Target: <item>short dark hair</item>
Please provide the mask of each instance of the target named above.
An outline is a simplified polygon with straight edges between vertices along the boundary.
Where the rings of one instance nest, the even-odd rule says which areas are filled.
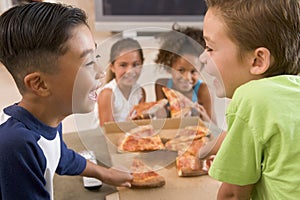
[[[24,88],[23,80],[26,75],[35,71],[38,71],[48,73],[54,73],[58,71],[56,65],[58,57],[64,54],[67,50],[66,42],[70,39],[72,28],[82,24],[88,26],[87,21],[87,16],[83,10],[66,5],[43,2],[35,2],[16,6],[3,13],[0,17],[0,60],[12,75],[21,93]]]

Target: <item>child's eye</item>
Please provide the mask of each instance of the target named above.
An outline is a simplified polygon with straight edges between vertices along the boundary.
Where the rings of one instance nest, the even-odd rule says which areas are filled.
[[[126,67],[128,65],[125,63],[120,63],[120,65],[118,66],[122,67]]]
[[[133,67],[137,67],[141,66],[141,63],[137,62],[138,63],[133,63]]]
[[[94,61],[91,61],[84,65],[87,67],[94,66],[95,63],[97,63],[93,60]]]
[[[191,74],[195,74],[199,72],[197,70],[193,70],[192,69]]]
[[[181,68],[180,67],[177,71],[183,74],[185,71],[185,69]]]
[[[97,61],[100,57],[100,55],[96,55],[94,59],[88,62],[86,62],[88,63],[84,65],[87,67],[92,66],[96,63],[97,63]]]
[[[205,50],[208,52],[213,51],[213,49],[209,48],[211,47],[205,46]]]

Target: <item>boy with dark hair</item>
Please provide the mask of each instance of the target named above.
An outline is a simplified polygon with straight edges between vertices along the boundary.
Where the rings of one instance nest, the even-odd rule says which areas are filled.
[[[207,0],[208,8],[204,21],[203,31],[206,44],[206,50],[200,57],[201,62],[205,64],[205,70],[214,77],[214,84],[217,96],[232,98],[226,112],[228,128],[227,134],[208,173],[214,178],[223,182],[218,194],[218,199],[264,199],[268,200],[279,199],[298,199],[300,195],[300,170],[299,166],[300,160],[300,79],[299,75],[300,69],[300,5],[299,0]],[[224,133],[217,139],[222,141]]]
[[[45,3],[40,2],[21,5],[11,8],[0,16],[0,60],[12,75],[22,96],[21,101],[4,109],[0,123],[0,187],[1,199],[53,199],[53,177],[54,173],[70,175],[80,175],[98,178],[105,183],[120,186],[130,186],[132,175],[109,168],[102,167],[85,160],[82,156],[67,148],[62,139],[62,128],[61,121],[67,116],[73,113],[84,113],[93,110],[96,99],[96,91],[100,86],[103,75],[97,62],[95,52],[96,48],[94,40],[87,23],[85,13],[79,9],[59,4]]]

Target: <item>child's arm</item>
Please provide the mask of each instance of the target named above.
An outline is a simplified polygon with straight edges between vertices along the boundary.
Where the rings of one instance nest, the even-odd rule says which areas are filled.
[[[222,184],[219,190],[217,198],[219,200],[226,200],[237,199],[246,200],[250,200],[254,184],[242,186],[229,184],[230,183],[222,183]]]
[[[200,159],[204,159],[212,155],[216,155],[225,137],[227,133],[228,132],[224,131],[222,133],[210,141],[205,144],[200,150],[199,153],[199,157]]]
[[[161,99],[166,98],[163,92],[162,88],[165,87],[166,87],[167,79],[158,79],[155,83],[155,87],[156,101],[160,100]]]
[[[105,122],[114,121],[113,114],[112,106],[113,100],[113,93],[111,89],[105,89],[100,92],[100,93],[97,100],[98,106],[98,112],[100,124],[100,126],[103,126]]]
[[[130,182],[131,182],[133,178],[131,174],[128,172],[123,171],[111,168],[108,168],[97,165],[87,160],[87,164],[85,170],[80,174],[83,176],[89,177],[93,177],[98,179],[107,184],[116,186],[120,186],[129,187],[131,186]]]
[[[146,101],[146,93],[144,89],[145,88],[141,88],[142,92],[142,97],[139,102],[140,103],[142,103]]]

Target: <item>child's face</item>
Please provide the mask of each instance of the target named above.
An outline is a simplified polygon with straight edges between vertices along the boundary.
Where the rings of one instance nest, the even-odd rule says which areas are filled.
[[[199,63],[199,59],[195,56],[189,55],[184,55],[184,58],[180,57],[173,63],[171,72],[174,88],[180,92],[187,92],[191,91],[194,85],[195,85],[199,78],[199,74],[192,63]]]
[[[136,83],[141,73],[142,67],[143,62],[138,51],[129,51],[128,53],[127,49],[125,52],[122,52],[111,66],[111,70],[115,73],[115,78],[119,86],[124,87],[130,87]]]
[[[96,63],[95,52],[95,43],[92,35],[88,27],[82,25],[74,28],[72,31],[72,36],[66,43],[68,49],[66,53],[58,59],[59,72],[57,74],[50,76],[49,83],[51,85],[53,96],[53,100],[56,101],[57,109],[66,114],[75,113],[84,113],[92,111],[97,98],[96,91],[102,83],[103,79],[103,75],[99,65]]]
[[[250,71],[251,64],[245,62],[245,59],[241,60],[238,56],[238,47],[228,36],[223,22],[215,9],[211,8],[207,11],[204,21],[203,30],[204,38],[206,42],[206,48],[204,52],[200,55],[200,61],[204,64],[204,68],[206,72],[214,77],[213,83],[218,97],[226,97],[231,98],[236,88],[252,79],[249,71]]]

